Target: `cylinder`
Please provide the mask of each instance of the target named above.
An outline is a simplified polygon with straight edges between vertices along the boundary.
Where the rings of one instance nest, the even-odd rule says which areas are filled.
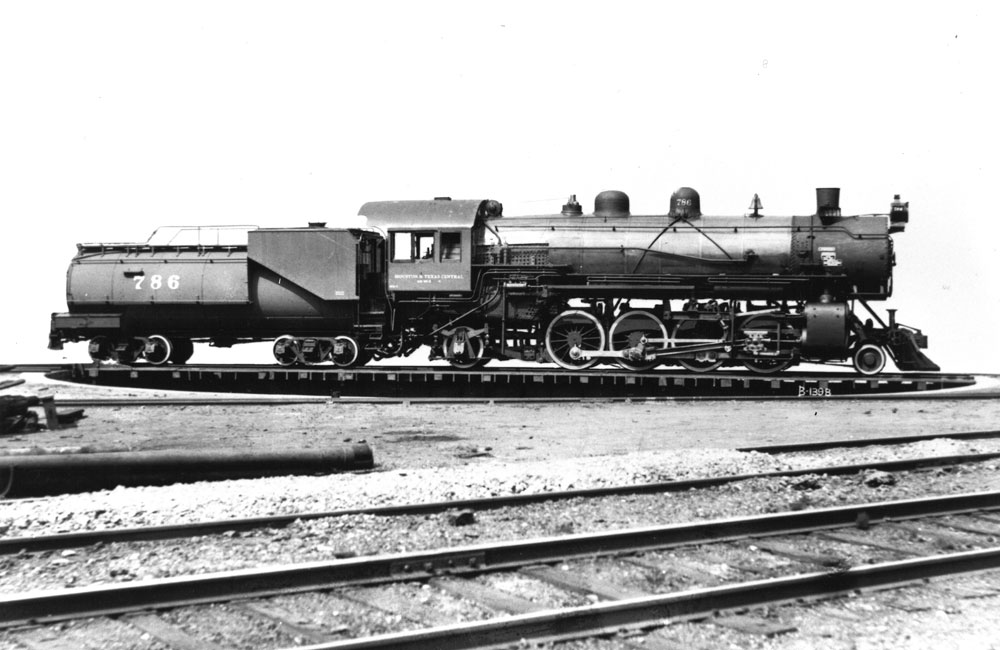
[[[252,453],[225,450],[162,452],[122,452],[10,456],[0,458],[0,496],[15,497],[29,497],[84,492],[123,487],[169,485],[179,483],[292,475],[321,475],[342,471],[369,469],[373,467],[373,450],[366,444],[353,444],[312,451]]]

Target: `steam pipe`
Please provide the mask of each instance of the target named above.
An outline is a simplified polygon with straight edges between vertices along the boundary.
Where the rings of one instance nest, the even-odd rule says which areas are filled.
[[[17,497],[42,496],[110,489],[120,486],[151,486],[193,482],[293,475],[323,475],[336,472],[369,469],[373,467],[373,450],[366,444],[337,446],[317,451],[251,453],[223,450],[162,452],[158,451],[62,454],[8,456],[0,458],[0,496]]]

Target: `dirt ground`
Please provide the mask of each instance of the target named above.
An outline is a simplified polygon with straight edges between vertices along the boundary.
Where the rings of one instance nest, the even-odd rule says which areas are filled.
[[[1000,428],[1000,398],[988,397],[980,399],[805,401],[698,401],[535,404],[406,405],[352,404],[347,400],[316,404],[251,406],[89,407],[76,428],[0,437],[0,453],[17,453],[32,448],[51,450],[66,448],[166,450],[195,449],[319,449],[343,443],[367,442],[374,450],[377,465],[384,468],[431,467],[470,463],[470,459],[487,457],[512,462],[622,454],[645,450],[724,448],[841,438],[867,438]],[[25,383],[6,394],[53,395],[58,399],[107,396],[188,395],[183,393],[99,387],[53,381],[36,374],[24,374]]]

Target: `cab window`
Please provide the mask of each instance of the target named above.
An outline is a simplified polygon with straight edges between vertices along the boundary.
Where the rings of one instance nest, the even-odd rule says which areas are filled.
[[[433,232],[392,232],[392,262],[402,262],[418,260],[433,260],[435,255],[435,240]]]
[[[457,261],[461,261],[462,257],[461,244],[461,232],[442,232],[440,236],[441,250],[441,262]]]

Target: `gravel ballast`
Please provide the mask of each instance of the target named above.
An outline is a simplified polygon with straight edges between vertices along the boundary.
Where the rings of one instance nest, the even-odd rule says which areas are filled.
[[[0,532],[9,537],[468,498],[755,473],[884,460],[1000,451],[1000,441],[939,439],[899,446],[879,446],[777,455],[737,452],[733,448],[758,444],[993,429],[1000,420],[997,400],[928,402],[654,403],[521,406],[349,408],[342,404],[270,407],[92,408],[77,428],[0,439],[0,452],[93,448],[144,449],[321,447],[329,442],[366,441],[375,449],[377,469],[367,473],[261,479],[113,490],[40,499],[0,501]],[[0,592],[11,593],[329,559],[345,553],[385,553],[666,523],[674,523],[885,500],[1000,489],[1000,460],[975,465],[910,472],[752,480],[709,489],[659,495],[575,500],[474,513],[473,521],[456,526],[455,513],[391,518],[361,515],[297,523],[283,529],[241,532],[185,540],[123,544],[0,557]],[[871,630],[850,623],[822,626],[823,614],[800,613],[802,630],[822,628],[828,636],[790,635],[752,641],[752,648],[919,648],[921,637],[906,634],[920,620],[886,604],[890,600],[873,593],[830,607],[836,613],[852,606],[871,618]],[[964,609],[939,593],[932,609],[947,612],[926,637],[962,639],[968,647],[991,647],[985,639],[1000,638],[1000,621],[962,620],[963,610],[974,618],[981,599]],[[710,626],[685,624],[671,628],[694,646],[747,645],[746,638]],[[616,641],[581,643],[579,647],[625,647]],[[41,382],[30,386],[36,391],[61,389],[59,384]],[[986,580],[1000,591],[1000,578]]]

